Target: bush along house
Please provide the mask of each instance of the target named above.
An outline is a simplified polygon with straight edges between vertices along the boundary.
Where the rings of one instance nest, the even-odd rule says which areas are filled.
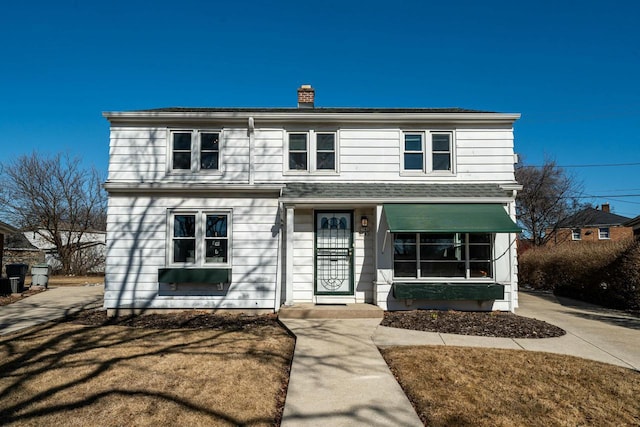
[[[445,308],[469,310],[514,310],[517,306],[517,279],[515,197],[520,187],[514,179],[513,125],[520,115],[449,108],[316,108],[312,86],[304,85],[298,89],[298,108],[168,108],[103,114],[110,122],[110,165],[105,188],[109,192],[105,305],[110,313],[162,309],[236,309],[274,312],[283,305],[367,303],[389,310],[421,308]]]

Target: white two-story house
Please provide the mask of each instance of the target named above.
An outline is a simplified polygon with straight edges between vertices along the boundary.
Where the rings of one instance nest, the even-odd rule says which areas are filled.
[[[105,307],[113,314],[121,310],[181,309],[187,308],[277,311],[282,305],[368,303],[389,310],[420,308],[447,308],[469,310],[514,310],[517,306],[517,278],[515,196],[519,187],[514,178],[513,124],[520,115],[456,109],[315,108],[313,87],[305,85],[298,89],[298,108],[168,108],[103,114],[111,123],[109,175],[105,187],[109,194],[107,240]]]

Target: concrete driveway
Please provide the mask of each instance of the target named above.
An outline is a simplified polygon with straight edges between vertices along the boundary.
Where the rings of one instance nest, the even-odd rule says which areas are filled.
[[[8,305],[0,307],[0,334],[4,335],[49,321],[56,320],[83,309],[102,306],[104,291],[104,285],[89,285],[85,286],[55,287]]]
[[[555,325],[567,331],[566,337],[531,340],[515,340],[523,349],[568,354],[640,370],[640,319],[623,312],[604,308],[580,301],[559,297],[550,294],[519,292],[520,307],[515,312],[519,315],[539,319]]]

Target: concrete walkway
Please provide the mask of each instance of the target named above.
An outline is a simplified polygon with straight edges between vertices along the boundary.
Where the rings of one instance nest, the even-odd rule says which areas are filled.
[[[520,292],[520,306],[516,314],[539,319],[563,328],[568,332],[564,337],[540,339],[517,339],[482,337],[422,332],[378,326],[379,319],[280,319],[296,335],[297,339],[288,392],[284,410],[282,426],[421,426],[422,424],[382,358],[376,346],[409,345],[443,345],[500,348],[541,351],[571,355],[640,370],[640,319],[615,310],[610,310],[573,300]]]
[[[380,321],[379,319],[280,319],[297,337],[296,346],[282,422],[282,427],[315,426],[419,426],[423,425],[377,349],[371,338]]]
[[[5,306],[0,307],[0,334],[7,334],[45,322],[62,318],[70,314],[85,308],[101,306],[103,301],[104,285],[87,285],[89,286],[52,287],[45,291]]]
[[[516,339],[483,337],[402,330],[378,326],[373,341],[379,346],[404,345],[444,345],[517,349],[548,352],[575,356],[633,369],[640,370],[640,319],[619,311],[607,309],[579,301],[563,298],[558,298],[552,295],[519,292],[520,308],[516,310],[516,314],[545,321],[568,331],[565,336],[555,338],[535,339]]]

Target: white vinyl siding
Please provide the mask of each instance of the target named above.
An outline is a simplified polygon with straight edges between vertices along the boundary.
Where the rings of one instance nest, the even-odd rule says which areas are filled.
[[[211,197],[128,197],[111,195],[109,201],[107,231],[107,264],[105,280],[105,308],[136,306],[150,308],[244,308],[273,309],[276,298],[275,292],[278,268],[278,234],[274,232],[274,227],[278,227],[278,198],[227,198],[222,194],[212,194]],[[178,284],[177,291],[167,290],[164,284],[158,283],[158,269],[167,267],[167,242],[168,228],[167,211],[178,207],[182,212],[223,213],[232,211],[232,220],[229,225],[229,234],[232,240],[230,251],[232,278],[229,288],[219,293],[214,286],[205,284]],[[199,267],[216,267],[213,265],[203,265]]]

